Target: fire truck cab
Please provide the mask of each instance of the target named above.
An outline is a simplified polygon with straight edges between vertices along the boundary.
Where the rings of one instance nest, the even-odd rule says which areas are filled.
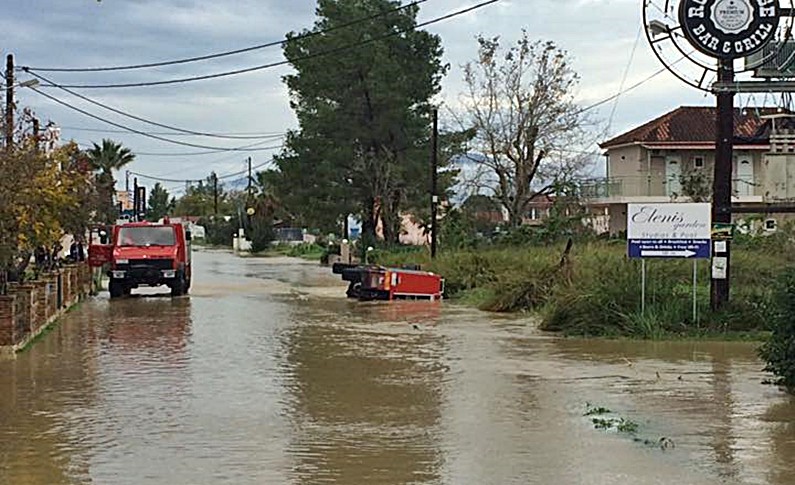
[[[171,288],[171,296],[180,296],[188,293],[191,283],[191,235],[183,223],[173,223],[166,219],[162,223],[136,222],[112,226],[107,244],[90,247],[90,260],[103,263],[109,267],[107,273],[110,279],[108,287],[111,299],[129,295],[133,289],[143,286],[155,287],[165,285]]]

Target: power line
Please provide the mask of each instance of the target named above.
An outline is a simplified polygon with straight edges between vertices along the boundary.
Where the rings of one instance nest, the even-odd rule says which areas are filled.
[[[206,181],[206,177],[201,179],[177,179],[154,176],[132,171],[129,171],[130,174],[150,180],[171,183],[197,183]],[[219,176],[218,175],[218,180],[223,180],[247,174],[248,169],[246,169],[241,171]],[[275,159],[271,159],[267,161],[252,167],[252,170],[262,168],[272,163]]]
[[[112,112],[131,119],[162,128],[186,134],[215,138],[228,139],[258,139],[259,137],[246,136],[226,135],[189,130],[157,122],[131,114],[95,100],[71,90],[57,84],[53,81],[45,77],[35,73],[30,73],[31,75],[56,87],[78,98]]]
[[[212,74],[160,81],[129,83],[82,85],[43,85],[43,87],[57,87],[61,88],[90,89],[124,88],[157,86],[192,82],[226,77],[253,72],[275,67],[286,65],[299,60],[307,60],[356,48],[403,34],[416,29],[442,22],[471,12],[496,3],[501,0],[488,0],[443,16],[421,23],[409,28],[396,30],[392,32],[356,43],[342,46],[333,49],[295,58],[291,60],[286,60],[252,67]],[[33,74],[34,69],[25,67],[23,71]]]
[[[242,171],[224,175],[225,176],[219,176],[218,179],[227,179],[242,175],[247,175],[248,171],[248,168]],[[270,164],[275,161],[275,158],[261,164],[250,167],[252,171],[257,169],[262,168]]]
[[[200,156],[221,153],[228,150],[207,150],[209,151],[195,152],[169,153],[167,152],[141,152],[137,151],[135,152],[136,156],[165,157],[179,157]],[[279,149],[283,147],[283,143],[278,145],[273,145],[257,148],[258,151],[265,151]],[[238,148],[251,148],[262,143],[254,145],[250,145]]]
[[[640,24],[636,37],[627,65],[623,74],[622,80],[618,92],[622,92],[635,56],[636,51],[640,40],[643,28]],[[615,98],[608,122],[606,132],[609,133],[617,110],[620,98],[620,95]]]
[[[582,109],[577,113],[582,113],[596,108],[607,103],[616,99],[624,94],[637,88],[661,74],[666,71],[666,68],[662,68],[659,70],[654,72],[654,73],[633,85],[622,91],[593,104]]]
[[[667,71],[667,68],[661,68],[645,78],[629,87],[613,95],[593,104],[586,107],[578,111],[577,114],[589,111],[616,99],[621,96],[633,90],[650,81],[654,78]],[[672,66],[680,62],[687,57],[683,56],[670,64]]]
[[[185,157],[200,156],[225,152],[230,150],[207,150],[209,151],[193,152],[146,152],[136,151],[134,152],[136,156],[162,157]],[[284,148],[284,144],[270,146],[257,148],[258,151],[266,151]],[[86,149],[90,149],[97,145],[93,142],[88,142],[78,141],[79,146]],[[236,147],[242,149],[253,148],[269,142],[271,140],[267,140],[262,142]]]
[[[150,138],[161,141],[178,145],[209,150],[214,150],[220,152],[230,151],[245,152],[249,152],[262,151],[262,149],[250,148],[232,148],[212,146],[191,143],[162,137],[158,135],[153,135],[106,119],[91,113],[68,103],[56,97],[43,92],[41,90],[31,87],[30,89],[38,94],[55,102],[89,117],[127,131],[133,133]]]
[[[55,125],[56,127],[63,130],[88,132],[112,134],[119,134],[128,133],[128,131],[124,130],[101,129],[93,128]],[[226,135],[249,135],[259,139],[271,138],[276,139],[282,138],[286,135],[284,133],[270,132],[236,132],[234,133],[220,133]],[[150,134],[170,136],[200,136],[187,133],[157,132],[146,132]]]
[[[132,70],[183,64],[220,58],[278,46],[282,46],[292,41],[304,39],[329,33],[383,17],[424,3],[429,0],[416,0],[408,4],[389,10],[358,19],[325,29],[304,33],[289,39],[283,39],[253,46],[211,54],[168,61],[129,65],[83,68],[48,68],[22,67],[33,71],[48,72],[99,72]]]

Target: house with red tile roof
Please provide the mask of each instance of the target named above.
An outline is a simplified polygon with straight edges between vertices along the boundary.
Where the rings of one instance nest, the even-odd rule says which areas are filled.
[[[703,106],[683,106],[600,144],[606,155],[606,177],[584,181],[581,191],[589,203],[607,207],[610,233],[618,233],[626,229],[626,204],[633,203],[686,202],[693,200],[692,180],[699,180],[710,189],[715,160],[716,108]],[[795,114],[775,108],[748,108],[735,110],[734,159],[732,163],[734,205],[769,203],[795,200]]]

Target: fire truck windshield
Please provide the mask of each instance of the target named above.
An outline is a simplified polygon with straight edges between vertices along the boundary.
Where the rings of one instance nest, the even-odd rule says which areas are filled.
[[[172,246],[176,244],[175,233],[173,227],[167,226],[154,226],[150,227],[120,227],[118,243],[119,246]]]

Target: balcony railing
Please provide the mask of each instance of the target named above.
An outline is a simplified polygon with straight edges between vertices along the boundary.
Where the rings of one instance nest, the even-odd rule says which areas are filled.
[[[677,178],[667,179],[657,176],[625,176],[623,177],[607,177],[588,179],[580,182],[580,195],[586,199],[605,199],[635,197],[685,197],[681,181]],[[762,194],[761,181],[755,177],[752,182],[747,179],[734,179],[732,185],[734,196],[741,197],[753,196]],[[706,180],[707,190],[711,192],[712,184],[711,180]]]

